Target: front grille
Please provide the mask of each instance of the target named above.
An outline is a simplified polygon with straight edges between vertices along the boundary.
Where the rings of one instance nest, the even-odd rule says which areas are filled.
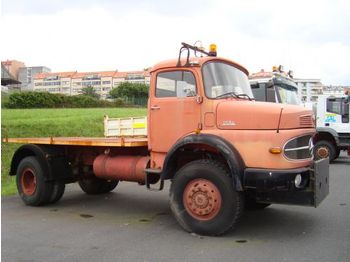
[[[296,160],[307,159],[312,158],[312,136],[310,135],[304,135],[306,136],[302,136],[294,138],[286,143],[284,147],[284,154],[287,158]]]
[[[314,122],[312,116],[313,115],[304,115],[299,117],[299,123],[301,127],[314,127]]]

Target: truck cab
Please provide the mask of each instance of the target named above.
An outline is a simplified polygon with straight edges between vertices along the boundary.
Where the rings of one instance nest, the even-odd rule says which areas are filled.
[[[249,76],[249,80],[252,90],[254,97],[257,101],[263,101],[277,103],[281,103],[295,105],[300,105],[301,103],[298,97],[298,89],[296,84],[293,80],[291,70],[287,73],[283,72],[281,66],[279,67],[273,67],[272,72],[266,72],[262,70]]]

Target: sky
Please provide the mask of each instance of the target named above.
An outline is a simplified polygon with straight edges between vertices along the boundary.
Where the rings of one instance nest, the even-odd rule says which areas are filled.
[[[119,71],[142,70],[166,59],[177,58],[181,42],[193,44],[199,39],[206,46],[216,42],[219,56],[230,59],[244,66],[252,73],[261,69],[270,70],[273,65],[283,65],[286,70],[293,70],[296,78],[316,78],[328,85],[350,85],[350,0],[295,0],[291,1],[261,0],[201,0],[151,1],[145,0],[2,0],[1,13],[1,60],[12,59],[22,61],[28,66],[48,66],[53,72],[68,71]]]

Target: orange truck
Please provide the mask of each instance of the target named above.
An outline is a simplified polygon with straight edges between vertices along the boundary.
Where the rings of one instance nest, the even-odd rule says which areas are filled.
[[[177,59],[162,62],[152,67],[148,106],[147,127],[147,135],[126,135],[96,138],[66,137],[34,138],[5,138],[6,142],[24,144],[14,153],[9,174],[16,177],[18,191],[21,198],[26,205],[36,206],[54,203],[62,197],[66,183],[78,182],[82,190],[88,194],[97,194],[106,193],[114,189],[120,181],[133,181],[145,186],[151,190],[163,190],[164,180],[170,180],[170,204],[173,214],[179,223],[186,231],[204,235],[221,235],[235,226],[244,209],[262,209],[273,203],[299,205],[316,207],[329,193],[329,167],[328,158],[313,162],[312,147],[312,137],[315,133],[315,129],[312,111],[298,106],[260,102],[254,101],[248,78],[248,71],[242,66],[232,61],[216,57],[216,46],[212,44],[209,52],[183,42]]]

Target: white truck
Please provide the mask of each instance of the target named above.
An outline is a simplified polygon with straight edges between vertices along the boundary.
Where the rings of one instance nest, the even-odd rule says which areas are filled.
[[[315,104],[313,108],[316,116],[317,132],[314,138],[314,151],[315,159],[319,159],[329,157],[330,161],[336,160],[342,150],[346,150],[350,156],[350,141],[349,102],[344,95],[336,97],[332,96],[320,95],[317,104]],[[262,71],[250,76],[250,82],[254,97],[258,101],[262,101],[278,103],[293,104],[297,105],[301,103],[298,97],[297,90],[298,92],[297,86],[293,80],[292,75],[284,72],[279,68],[274,68],[273,72],[266,72]]]
[[[350,154],[350,133],[349,110],[350,104],[346,96],[332,96],[322,95],[318,97],[316,109],[317,133],[314,140],[315,140],[314,153],[316,158],[322,158],[329,157],[331,161],[335,159],[339,156],[341,150],[347,150],[349,156]]]

